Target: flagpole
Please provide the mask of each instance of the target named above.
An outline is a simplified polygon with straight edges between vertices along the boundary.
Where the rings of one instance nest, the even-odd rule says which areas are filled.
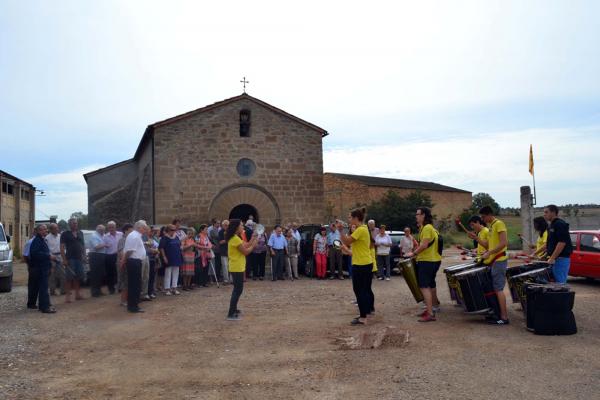
[[[535,172],[532,173],[533,181],[533,200],[532,205],[534,205],[534,207],[537,203],[536,191],[535,178]]]

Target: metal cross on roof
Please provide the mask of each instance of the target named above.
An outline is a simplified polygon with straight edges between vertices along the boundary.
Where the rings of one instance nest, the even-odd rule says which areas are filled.
[[[246,84],[247,84],[251,82],[247,81],[245,77],[242,78],[244,79],[239,82],[243,83],[243,92],[246,93]]]

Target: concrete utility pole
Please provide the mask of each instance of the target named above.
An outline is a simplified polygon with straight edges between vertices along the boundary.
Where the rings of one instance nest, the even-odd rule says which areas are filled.
[[[521,211],[520,213],[522,225],[523,249],[525,252],[528,248],[529,244],[534,243],[534,237],[533,220],[534,216],[533,199],[530,186],[521,186],[520,191]]]

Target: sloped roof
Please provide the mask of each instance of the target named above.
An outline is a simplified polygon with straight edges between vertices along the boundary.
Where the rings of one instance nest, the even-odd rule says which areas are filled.
[[[162,126],[205,112],[215,109],[242,99],[247,99],[272,111],[291,119],[316,131],[323,137],[327,136],[328,132],[322,128],[286,112],[261,100],[251,96],[246,93],[242,93],[241,95],[226,99],[198,109],[181,114],[152,124],[147,127],[134,156],[134,160],[138,158],[145,142],[153,133],[154,128]]]
[[[87,177],[138,159],[143,149],[145,143],[153,134],[154,128],[166,125],[201,113],[206,112],[242,99],[247,99],[270,110],[293,120],[314,130],[319,133],[324,137],[328,135],[327,131],[311,123],[286,112],[263,101],[251,96],[246,93],[229,98],[198,109],[191,111],[160,121],[155,122],[147,127],[140,141],[133,158],[84,174],[84,178],[87,182]]]
[[[128,159],[102,168],[89,172],[83,175],[83,176],[87,183],[87,180],[88,176],[92,176],[98,173],[106,171],[114,168],[131,162],[135,160],[133,159]]]
[[[27,185],[31,186],[32,188],[34,187],[31,183],[27,182],[22,179],[16,177],[2,170],[0,170],[0,175],[7,178],[11,180],[18,181]]]
[[[414,189],[451,192],[472,193],[468,191],[447,186],[431,182],[407,180],[357,175],[344,174],[336,173],[325,173],[325,175],[331,175],[343,179],[355,181],[370,186],[375,186],[396,188],[405,189]]]

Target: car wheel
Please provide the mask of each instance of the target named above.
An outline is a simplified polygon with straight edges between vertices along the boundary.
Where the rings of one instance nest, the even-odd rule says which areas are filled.
[[[13,276],[11,274],[11,276],[3,278],[0,278],[0,292],[10,292],[12,289],[12,280]]]

